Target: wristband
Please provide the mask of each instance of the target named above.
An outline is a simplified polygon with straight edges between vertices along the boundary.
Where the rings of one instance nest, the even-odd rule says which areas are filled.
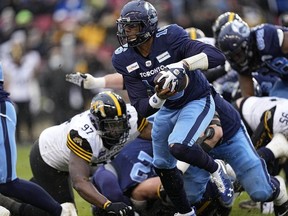
[[[106,81],[104,77],[100,77],[98,78],[93,78],[93,82],[90,83],[89,88],[89,89],[100,88],[105,88],[106,86]]]
[[[195,55],[182,60],[185,66],[186,65],[187,65],[190,71],[198,69],[207,70],[208,68],[209,63],[208,62],[208,58],[206,54],[205,53],[201,53],[196,55]]]
[[[154,108],[158,109],[165,103],[166,99],[162,99],[158,97],[156,93],[151,97],[150,97],[149,101],[149,105]]]
[[[103,208],[104,209],[106,209],[111,203],[112,202],[108,200],[104,203]]]

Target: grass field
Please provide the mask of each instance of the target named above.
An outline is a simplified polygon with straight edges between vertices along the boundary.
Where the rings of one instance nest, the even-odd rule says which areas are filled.
[[[24,146],[18,146],[18,158],[17,167],[18,177],[21,178],[26,179],[30,179],[32,175],[29,163],[29,154],[30,148],[31,146],[26,145]],[[262,215],[259,210],[252,210],[254,211],[244,210],[240,209],[238,206],[239,201],[247,199],[248,197],[246,193],[242,193],[235,201],[231,215],[232,216],[241,216],[243,215],[248,216],[246,215],[253,216],[258,216]],[[89,216],[91,215],[90,206],[86,201],[84,201],[75,191],[74,195],[75,193],[76,202],[79,216]],[[268,215],[265,216],[267,216],[274,215],[272,214]]]

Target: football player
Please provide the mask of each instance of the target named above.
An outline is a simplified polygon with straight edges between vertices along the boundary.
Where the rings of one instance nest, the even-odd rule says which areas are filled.
[[[208,81],[202,74],[201,70],[212,68],[225,63],[225,58],[219,50],[212,46],[189,38],[187,32],[181,27],[175,24],[159,28],[157,12],[152,4],[146,1],[139,0],[128,2],[122,9],[120,15],[116,22],[117,26],[117,37],[121,46],[116,49],[112,57],[112,63],[116,71],[122,75],[131,103],[142,116],[149,116],[156,113],[152,128],[153,164],[169,197],[177,209],[180,215],[194,215],[186,196],[183,186],[183,179],[176,166],[177,159],[202,169],[198,175],[203,177],[202,185],[197,185],[194,190],[204,192],[205,186],[211,175],[219,185],[223,202],[228,206],[232,204],[231,191],[232,186],[227,176],[221,176],[221,173],[225,173],[225,167],[215,161],[198,146],[193,144],[209,124],[214,114],[215,108]],[[183,73],[187,73],[190,82],[185,89],[181,91],[176,90]],[[162,73],[162,77],[165,81],[163,87],[156,85],[154,80],[158,73]],[[201,199],[201,193],[197,199]]]
[[[286,123],[288,120],[286,108],[288,104],[288,100],[284,98],[272,97],[259,97],[252,96],[245,98],[240,98],[236,101],[235,105],[240,113],[243,120],[246,126],[252,137],[253,144],[257,150],[258,154],[266,161],[268,168],[269,172],[273,175],[277,175],[283,165],[280,162],[284,160],[277,160],[278,158],[282,158],[287,159],[288,155],[287,129],[287,125]],[[246,201],[239,202],[239,206],[243,208],[256,208],[261,206],[250,200]],[[263,212],[265,209],[265,205],[261,204]],[[267,148],[271,150],[271,153],[270,153],[264,149]]]
[[[288,75],[287,71],[288,59],[288,28],[282,26],[278,26],[270,24],[265,24],[259,25],[250,29],[248,25],[243,21],[235,20],[225,24],[221,29],[217,39],[220,49],[222,50],[233,69],[238,72],[241,94],[245,97],[254,95],[254,90],[252,76],[252,72],[256,72],[260,74],[267,75],[271,74],[275,76],[279,77],[268,94],[271,96],[287,97],[288,85]]]
[[[14,105],[9,97],[9,93],[5,91],[4,86],[4,75],[2,70],[2,66],[0,63],[0,117],[1,121],[0,126],[1,130],[0,139],[0,193],[4,196],[10,197],[18,200],[25,203],[30,204],[43,210],[39,212],[60,216],[64,216],[73,215],[77,215],[76,212],[70,212],[69,208],[69,204],[62,204],[62,206],[49,195],[43,188],[36,184],[17,177],[16,169],[17,153],[17,147],[15,139],[16,121],[16,113]],[[0,206],[4,206],[9,210],[11,209],[2,202]]]
[[[138,138],[124,147],[116,157],[110,162],[98,168],[94,174],[92,179],[93,183],[101,193],[110,199],[115,201],[120,200],[133,206],[134,208],[140,215],[145,216],[157,215],[166,216],[174,215],[175,209],[161,186],[160,178],[158,177],[153,168],[152,161],[153,157],[151,141]],[[228,215],[231,210],[231,207],[224,207],[218,199],[217,187],[209,180],[206,191],[205,196],[199,203],[195,203],[197,215],[216,215],[216,212],[223,216]],[[185,190],[187,191],[189,201],[193,200],[193,198],[189,192],[193,187],[193,181],[190,185],[190,169],[188,168],[183,177]],[[108,215],[103,210],[94,207],[93,210],[94,215]]]
[[[90,165],[97,165],[105,163],[115,156],[127,143],[139,136],[140,137],[151,140],[151,124],[144,118],[139,116],[133,106],[126,104],[122,98],[115,93],[108,91],[103,91],[92,98],[90,109],[76,115],[64,123],[47,128],[40,134],[39,138],[32,147],[30,155],[30,163],[33,175],[35,181],[42,186],[57,200],[61,202],[65,199],[65,202],[74,203],[74,198],[70,181],[71,177],[73,187],[79,194],[84,199],[88,202],[111,213],[126,215],[130,215],[134,213],[131,207],[121,202],[112,202],[100,193],[98,191],[89,180],[92,170]]]

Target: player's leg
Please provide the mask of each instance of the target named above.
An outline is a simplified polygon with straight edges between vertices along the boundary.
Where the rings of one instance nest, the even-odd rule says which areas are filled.
[[[73,191],[70,180],[69,173],[60,171],[53,168],[46,164],[42,158],[39,149],[39,144],[38,139],[34,144],[31,149],[30,156],[30,164],[33,176],[33,180],[47,191],[54,199],[60,203],[66,203],[64,202],[74,203],[74,196]]]
[[[251,199],[255,201],[265,202],[274,200],[274,202],[278,207],[286,203],[288,199],[285,184],[281,179],[277,179],[274,177],[270,176],[267,170],[266,165],[263,159],[259,157],[256,151],[253,146],[251,141],[245,129],[242,126],[229,142],[223,143],[209,153],[215,157],[220,158],[228,162],[236,173],[237,179],[243,187],[246,192],[250,195]]]

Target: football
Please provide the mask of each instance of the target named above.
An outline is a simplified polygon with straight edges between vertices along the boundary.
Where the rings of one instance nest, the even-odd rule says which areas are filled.
[[[154,78],[154,82],[155,86],[158,85],[160,89],[163,89],[163,86],[166,80],[166,76],[161,78],[162,75],[166,73],[170,70],[176,77],[173,81],[172,79],[168,85],[169,89],[170,87],[170,90],[175,82],[175,91],[178,92],[182,91],[183,90],[187,87],[189,83],[189,79],[188,75],[184,72],[183,71],[184,69],[173,68],[173,69],[166,70],[164,71],[160,71]],[[182,72],[178,71],[181,70],[182,70]]]

